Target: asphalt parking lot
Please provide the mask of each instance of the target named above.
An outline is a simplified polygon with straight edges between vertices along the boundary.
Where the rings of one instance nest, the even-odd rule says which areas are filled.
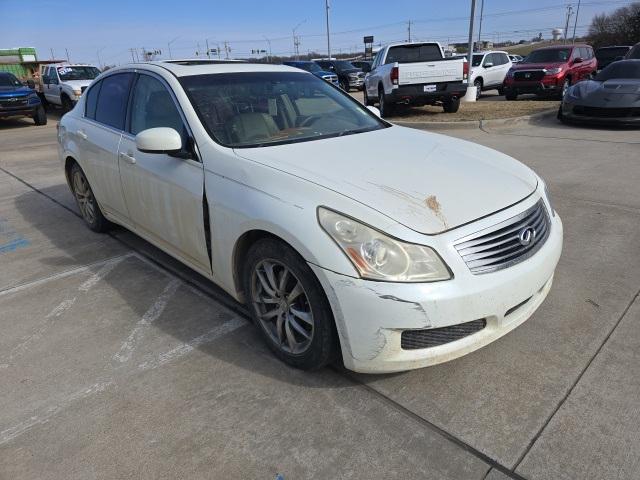
[[[451,363],[406,373],[380,376],[348,374],[336,367],[310,374],[287,368],[269,353],[239,307],[216,288],[131,233],[119,228],[107,235],[94,234],[82,224],[57,159],[55,114],[47,126],[35,127],[30,120],[0,123],[0,414],[0,478],[185,478],[272,479],[281,473],[285,479],[381,478],[476,479],[627,479],[640,477],[640,253],[640,137],[636,131],[565,127],[551,118],[534,123],[516,121],[504,128],[438,130],[506,152],[535,169],[546,180],[565,229],[564,249],[549,298],[530,320],[495,343]]]

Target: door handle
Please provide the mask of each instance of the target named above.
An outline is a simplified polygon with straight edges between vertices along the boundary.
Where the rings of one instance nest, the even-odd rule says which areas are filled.
[[[130,164],[134,164],[136,163],[136,159],[131,155],[123,152],[120,152],[120,157]]]
[[[86,133],[82,130],[77,130],[76,133],[78,136],[84,140],[86,140],[88,137]]]

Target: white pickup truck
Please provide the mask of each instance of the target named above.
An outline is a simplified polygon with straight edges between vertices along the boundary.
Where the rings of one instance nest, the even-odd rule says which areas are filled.
[[[71,110],[84,91],[101,72],[98,68],[92,65],[82,64],[45,64],[41,65],[40,78],[40,84],[37,88],[38,91],[48,104],[54,104],[62,107],[65,112]]]
[[[445,112],[457,112],[461,98],[465,95],[468,82],[468,65],[462,58],[446,57],[440,44],[436,42],[414,42],[389,44],[377,52],[371,71],[365,76],[364,102],[367,107],[379,102],[382,117],[390,116],[398,105],[442,105]]]

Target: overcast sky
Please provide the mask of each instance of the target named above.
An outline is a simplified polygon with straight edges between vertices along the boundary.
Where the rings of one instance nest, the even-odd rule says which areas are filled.
[[[266,37],[270,39],[273,54],[290,55],[293,50],[292,29],[301,22],[297,32],[301,37],[300,52],[314,51],[326,52],[324,0],[229,0],[225,1],[183,0],[157,0],[150,2],[130,0],[91,1],[65,0],[0,0],[0,48],[23,46],[36,46],[40,60],[50,58],[50,48],[57,58],[64,58],[66,47],[73,62],[97,62],[99,50],[102,63],[115,64],[131,61],[130,48],[161,49],[164,57],[169,56],[168,45],[171,41],[172,57],[193,57],[199,45],[202,51],[207,37],[211,48],[228,40],[232,56],[241,58],[250,55],[252,49],[268,49]],[[434,39],[443,43],[466,41],[471,0],[364,0],[331,0],[330,20],[333,52],[362,46],[362,35],[374,35],[376,44],[407,39],[407,21],[412,20],[412,38],[423,40]],[[567,2],[577,6],[577,0],[485,0],[482,38],[486,40],[529,39],[540,32],[548,38],[553,27],[564,27]],[[581,5],[577,33],[585,32],[594,14],[611,11],[631,2],[627,0],[583,0]]]

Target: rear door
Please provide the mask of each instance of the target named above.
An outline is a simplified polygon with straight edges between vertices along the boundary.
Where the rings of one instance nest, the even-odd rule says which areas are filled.
[[[126,108],[134,73],[126,72],[108,76],[92,86],[86,93],[85,112],[83,121],[75,134],[78,142],[82,147],[89,181],[102,208],[121,222],[128,224],[128,213],[124,200],[120,179],[118,160],[118,150],[125,124]]]
[[[192,266],[210,274],[211,270],[205,235],[203,205],[203,192],[204,172],[203,165],[193,154],[190,131],[173,93],[161,77],[148,72],[139,74],[133,88],[130,104],[127,131],[123,136],[118,153],[121,179],[127,207],[136,229],[144,236]],[[146,129],[158,127],[172,128],[182,135],[185,158],[159,153],[143,153],[136,149],[135,135]]]

